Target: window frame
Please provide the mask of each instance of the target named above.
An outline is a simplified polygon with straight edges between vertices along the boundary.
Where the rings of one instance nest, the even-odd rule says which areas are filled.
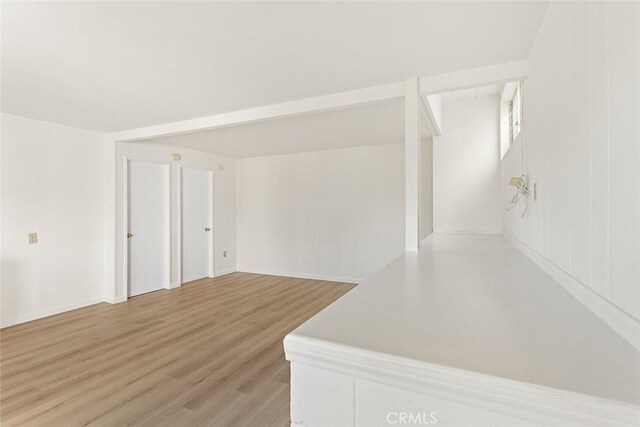
[[[522,82],[518,82],[514,91],[514,93],[509,103],[509,139],[511,145],[520,133],[522,129],[522,113],[523,105],[522,86]]]

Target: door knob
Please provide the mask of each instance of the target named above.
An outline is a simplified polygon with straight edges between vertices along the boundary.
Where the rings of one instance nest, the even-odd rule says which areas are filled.
[[[212,231],[211,230],[211,228],[207,227],[203,230],[206,232]]]
[[[127,238],[131,238],[134,237],[134,234],[129,232],[128,234],[127,232]]]

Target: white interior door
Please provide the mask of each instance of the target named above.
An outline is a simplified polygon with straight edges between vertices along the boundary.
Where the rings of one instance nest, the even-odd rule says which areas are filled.
[[[128,253],[128,279],[129,297],[165,288],[166,276],[168,198],[167,189],[168,169],[167,165],[154,164],[129,160],[128,165]]]
[[[210,182],[210,171],[183,167],[182,172],[182,277],[182,283],[209,276],[210,252],[211,218],[209,206],[209,201],[211,193]]]

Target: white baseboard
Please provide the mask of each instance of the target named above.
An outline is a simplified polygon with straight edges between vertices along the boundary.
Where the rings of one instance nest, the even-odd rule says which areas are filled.
[[[493,235],[501,235],[503,234],[502,230],[446,230],[436,228],[432,229],[434,234],[472,234]]]
[[[112,304],[116,304],[127,301],[128,297],[126,296],[117,296],[119,297],[108,298],[104,297],[103,302],[109,303]]]
[[[607,300],[581,282],[528,246],[505,232],[503,235],[505,239],[529,258],[577,299],[594,313],[610,327],[636,348],[640,351],[640,322],[632,316]]]
[[[236,269],[230,269],[222,271],[218,272],[215,272],[213,276],[210,277],[214,278],[220,277],[222,276],[233,273],[237,271]]]
[[[327,281],[356,284],[360,283],[365,279],[351,277],[335,276],[312,274],[293,272],[271,271],[257,269],[245,268],[238,268],[238,272],[252,273],[257,274],[272,275],[277,276],[308,279]]]
[[[92,305],[103,302],[103,299],[99,298],[92,299],[81,301],[70,304],[49,309],[43,310],[37,312],[11,318],[2,322],[1,328],[3,328],[39,319],[51,316],[72,310]]]

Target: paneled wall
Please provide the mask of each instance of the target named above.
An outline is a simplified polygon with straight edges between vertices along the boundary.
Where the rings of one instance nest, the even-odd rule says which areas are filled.
[[[532,183],[537,183],[537,202],[532,197],[525,217],[521,219],[522,205],[505,216],[505,230],[513,237],[531,248],[623,311],[640,320],[640,4],[607,2],[579,3],[551,3],[529,58],[530,73],[524,88],[524,119],[522,133],[503,158],[503,186],[510,176],[528,172]],[[505,199],[512,193],[505,185]],[[521,160],[524,146],[524,166]]]
[[[497,95],[474,98],[465,98],[446,101],[443,105],[443,123],[442,136],[434,138],[433,151],[434,198],[433,207],[434,211],[433,228],[435,232],[492,233],[500,233],[502,228],[502,212],[500,191],[499,116],[499,99]]]
[[[357,281],[366,277],[402,253],[404,249],[404,144],[391,144],[355,148],[245,159],[237,161],[238,175],[238,270],[297,276]]]

